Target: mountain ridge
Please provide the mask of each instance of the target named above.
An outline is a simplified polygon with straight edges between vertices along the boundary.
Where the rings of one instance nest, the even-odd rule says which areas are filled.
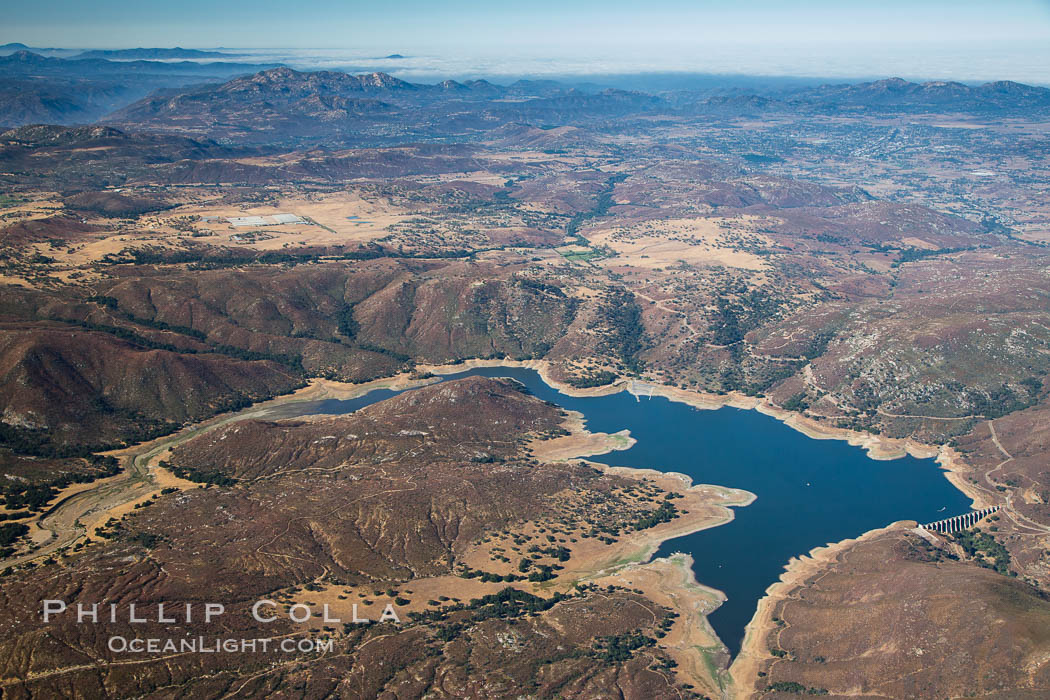
[[[245,54],[232,53],[194,49],[185,49],[180,47],[166,48],[140,48],[131,49],[87,50],[72,57],[76,60],[90,58],[114,58],[119,59],[123,58],[140,59],[206,58],[235,57],[243,56]]]

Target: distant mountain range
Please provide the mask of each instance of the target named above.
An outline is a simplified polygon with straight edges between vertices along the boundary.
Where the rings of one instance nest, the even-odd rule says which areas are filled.
[[[32,123],[72,124],[92,122],[112,111],[144,97],[159,89],[177,88],[193,84],[226,80],[233,76],[260,70],[269,66],[223,62],[199,63],[187,61],[165,62],[139,60],[117,61],[95,58],[76,59],[49,57],[25,50],[19,50],[0,58],[0,124],[13,125]]]
[[[514,123],[543,127],[594,125],[612,117],[664,115],[677,118],[709,116],[726,118],[783,113],[827,115],[952,113],[982,115],[1050,112],[1050,89],[1003,81],[974,86],[946,81],[915,83],[896,78],[856,84],[799,85],[762,90],[730,85],[720,95],[708,84],[697,90],[682,89],[655,93],[588,86],[577,88],[548,80],[499,85],[483,80],[412,83],[382,72],[355,75],[333,71],[302,72],[283,66],[267,66],[218,61],[203,63],[184,59],[235,55],[177,47],[172,49],[137,49],[83,52],[72,58],[47,57],[21,48],[0,60],[0,124],[12,126],[37,122],[68,124],[104,120],[125,128],[188,129],[197,136],[270,143],[329,141],[333,143],[387,143],[417,137],[470,137]]]
[[[114,60],[141,59],[149,60],[166,59],[193,59],[238,57],[244,54],[240,54],[173,47],[175,48],[146,48],[103,50],[87,50],[73,57],[80,59],[110,59]]]
[[[972,87],[958,82],[937,81],[914,83],[898,78],[877,81],[858,84],[830,85],[801,91],[787,101],[793,104],[810,104],[815,106],[920,111],[927,109],[931,111],[977,111],[988,108],[1011,110],[1050,107],[1050,89],[1030,86],[1008,81],[1000,81]]]
[[[941,113],[1002,114],[1050,110],[1050,90],[1007,82],[973,86],[950,82],[913,83],[896,78],[867,83],[803,87],[774,94],[695,95],[687,92],[659,95],[612,89],[580,91],[552,81],[520,81],[505,87],[482,80],[461,82],[449,80],[436,84],[411,83],[381,72],[359,75],[328,71],[305,72],[279,67],[217,85],[205,85],[152,96],[119,110],[106,120],[126,128],[190,129],[199,136],[251,141],[284,142],[288,139],[308,141],[321,138],[337,143],[351,137],[366,144],[369,135],[469,136],[515,123],[556,126],[593,124],[612,117],[655,115],[686,117],[710,114],[726,117],[779,113],[843,114],[868,113]]]
[[[27,75],[37,76],[52,75],[68,79],[83,79],[105,74],[109,75],[130,73],[155,74],[195,73],[215,77],[250,73],[271,68],[273,64],[251,64],[228,62],[215,62],[199,63],[187,60],[173,62],[145,60],[141,59],[116,61],[108,59],[75,57],[71,58],[50,57],[26,50],[22,50],[0,57],[0,71],[4,77]]]
[[[51,57],[90,59],[137,60],[187,59],[185,60],[240,57],[245,54],[193,49],[185,49],[180,47],[168,48],[145,48],[102,50],[91,50],[60,48],[46,48],[32,47],[18,41],[0,45],[0,57],[23,51],[27,51]]]
[[[21,51],[31,51],[35,53],[55,57],[69,57],[81,52],[79,49],[47,48],[31,47],[22,43],[14,42],[0,45],[0,56],[6,56]]]
[[[283,66],[248,76],[239,77],[220,85],[207,85],[150,96],[109,116],[106,122],[137,128],[186,130],[202,136],[269,143],[318,140],[360,143],[432,136],[448,136],[483,133],[513,121],[554,125],[570,122],[588,122],[666,108],[666,103],[655,96],[619,90],[584,92],[553,83],[520,82],[504,87],[482,80],[461,82],[449,80],[436,84],[411,83],[381,72],[359,75],[328,71],[300,72]]]
[[[745,93],[711,96],[690,102],[677,95],[679,106],[689,111],[721,114],[726,116],[785,112],[800,112],[822,114],[881,114],[885,113],[906,114],[938,113],[1001,114],[1050,110],[1050,89],[1003,81],[971,86],[956,82],[936,81],[915,84],[897,77],[873,82],[827,85],[766,95]]]

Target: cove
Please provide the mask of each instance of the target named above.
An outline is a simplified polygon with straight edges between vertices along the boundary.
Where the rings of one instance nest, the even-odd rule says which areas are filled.
[[[509,377],[523,383],[535,396],[584,415],[588,431],[613,433],[626,428],[637,441],[630,449],[588,458],[605,464],[685,473],[697,484],[705,483],[747,490],[758,496],[751,505],[735,509],[735,518],[730,523],[663,542],[655,557],[682,551],[693,556],[696,580],[724,592],[728,600],[709,616],[710,623],[734,657],[739,652],[745,629],[767,587],[776,581],[790,558],[808,553],[815,547],[853,537],[898,520],[932,521],[968,511],[970,500],[946,479],[934,460],[909,457],[885,461],[869,459],[863,450],[840,440],[815,440],[758,411],[726,407],[716,410],[702,410],[661,397],[636,397],[626,392],[598,397],[571,397],[552,389],[532,369],[489,367],[443,376],[446,381],[470,376]],[[323,400],[286,406],[296,415],[348,413],[400,393],[383,388],[352,400]]]

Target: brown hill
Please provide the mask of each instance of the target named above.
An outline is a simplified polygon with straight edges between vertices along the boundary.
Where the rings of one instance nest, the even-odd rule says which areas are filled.
[[[768,612],[769,630],[754,645],[755,649],[772,649],[757,667],[766,675],[751,679],[755,689],[775,689],[762,697],[789,698],[794,693],[824,691],[832,696],[921,697],[957,697],[977,695],[1000,698],[1039,698],[1050,692],[1050,672],[1045,661],[1050,650],[1050,599],[1038,589],[989,570],[951,559],[948,545],[937,546],[907,531],[894,530],[861,541],[841,551],[827,566],[815,567],[805,582],[782,594]]]
[[[5,246],[18,247],[49,240],[58,240],[70,242],[75,241],[98,229],[94,226],[72,216],[62,215],[19,221],[9,224],[0,228],[0,242]]]
[[[66,198],[65,203],[71,209],[102,214],[107,217],[118,218],[133,218],[145,213],[159,211],[169,208],[171,205],[162,199],[133,196],[129,196],[112,192],[83,192]]]
[[[338,376],[354,379],[368,378],[368,365],[358,367],[352,353],[354,346],[434,362],[497,354],[529,358],[553,344],[572,320],[575,305],[563,294],[508,278],[508,271],[456,262],[445,263],[378,260],[345,265],[329,264],[285,270],[264,267],[170,274],[100,284],[98,292],[116,299],[120,309],[139,318],[195,329],[214,342],[265,352],[302,354],[305,368],[317,372],[330,368]]]
[[[154,432],[185,421],[195,421],[236,405],[285,392],[299,385],[301,380],[284,367],[271,362],[248,362],[218,355],[185,355],[165,350],[148,349],[104,333],[46,325],[27,326],[18,324],[0,328],[0,404],[4,405],[3,424],[15,434],[12,444],[45,454],[52,450],[76,450],[81,446],[137,441]]]
[[[211,142],[198,142],[179,135],[155,134],[128,134],[113,128],[100,126],[64,127],[49,125],[30,125],[0,133],[0,161],[7,172],[17,173],[17,181],[21,186],[40,187],[48,191],[77,192],[83,190],[96,190],[121,185],[140,178],[153,183],[150,173],[160,165],[181,161],[192,161],[229,155],[228,150]]]

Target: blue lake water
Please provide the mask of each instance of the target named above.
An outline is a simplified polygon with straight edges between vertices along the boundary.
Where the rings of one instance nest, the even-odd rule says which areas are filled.
[[[725,592],[728,600],[709,617],[712,626],[734,656],[739,651],[745,628],[766,588],[777,580],[788,560],[818,546],[852,537],[899,520],[935,521],[947,515],[968,512],[970,501],[948,481],[932,459],[905,458],[887,461],[870,460],[863,450],[838,440],[814,440],[757,411],[729,408],[701,410],[660,397],[638,398],[625,392],[602,397],[571,398],[547,386],[533,369],[478,368],[444,378],[448,380],[470,376],[511,377],[521,382],[538,397],[583,414],[591,432],[616,432],[626,428],[638,442],[630,449],[589,458],[610,465],[682,472],[697,482],[748,490],[758,496],[750,506],[735,508],[735,519],[728,524],[664,542],[656,557],[680,551],[692,554],[697,581]],[[287,406],[297,415],[348,413],[401,392],[378,390],[357,399],[320,401]]]

